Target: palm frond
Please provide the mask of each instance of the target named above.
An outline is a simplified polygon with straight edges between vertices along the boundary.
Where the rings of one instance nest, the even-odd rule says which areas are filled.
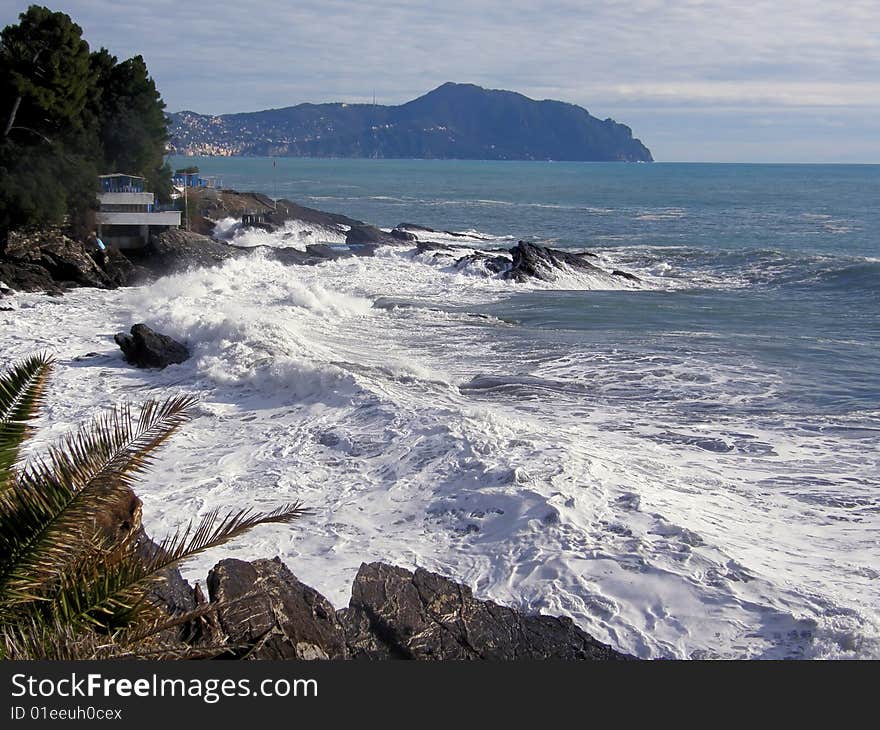
[[[16,623],[0,625],[0,659],[43,660],[167,659],[210,659],[228,653],[231,647],[226,643],[207,643],[196,646],[155,633],[146,636],[121,633],[110,635],[95,632],[86,628],[67,624],[60,620],[48,620],[41,618],[31,617]]]
[[[14,365],[0,376],[0,491],[8,484],[11,467],[17,462],[21,445],[28,434],[28,424],[35,416],[42,402],[48,377],[51,371],[53,360],[48,354],[37,354],[29,357]]]
[[[88,625],[106,632],[133,625],[144,626],[167,620],[167,612],[150,599],[151,590],[164,580],[166,571],[205,551],[222,545],[259,525],[271,523],[289,523],[308,513],[299,503],[292,503],[267,513],[259,513],[248,509],[230,512],[222,516],[216,510],[206,515],[195,527],[191,524],[175,533],[160,544],[149,547],[145,553],[130,546],[121,553],[108,553],[84,562],[82,566],[63,577],[47,608],[69,624]]]
[[[206,617],[219,607],[199,600],[195,609],[170,613],[157,588],[175,566],[200,553],[222,545],[257,526],[268,523],[288,523],[308,513],[297,501],[264,514],[248,509],[222,513],[214,511],[156,544],[136,537],[140,523],[140,504],[132,487],[151,464],[156,450],[186,422],[195,399],[184,396],[146,403],[136,419],[127,406],[109,411],[49,449],[45,457],[19,466],[20,449],[42,401],[53,359],[37,354],[15,365],[0,377],[0,658],[63,659],[212,657],[233,650],[215,622]]]
[[[113,410],[50,449],[48,459],[31,462],[12,481],[0,500],[0,591],[7,601],[29,601],[39,597],[41,588],[59,577],[75,551],[95,540],[98,516],[131,494],[136,479],[152,462],[154,452],[189,418],[188,412],[195,400],[189,396],[177,396],[160,403],[148,401],[135,422],[128,407]]]
[[[39,616],[21,616],[15,621],[5,621],[0,624],[0,658],[10,660],[81,660],[97,658],[109,643],[108,638],[91,631],[87,631]]]

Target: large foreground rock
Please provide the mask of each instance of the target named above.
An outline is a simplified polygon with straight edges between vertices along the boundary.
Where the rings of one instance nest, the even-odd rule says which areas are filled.
[[[411,571],[381,563],[363,564],[354,581],[349,608],[337,612],[324,596],[298,580],[278,558],[251,562],[229,559],[219,562],[208,576],[207,585],[210,599],[216,606],[220,640],[227,642],[233,655],[256,659],[400,659],[423,660],[462,659],[540,659],[601,660],[630,658],[593,639],[567,618],[524,614],[488,601],[476,600],[468,587],[426,570]]]
[[[525,615],[492,602],[475,599],[469,588],[437,574],[419,568],[414,572],[381,563],[363,564],[355,578],[349,610],[339,613],[346,628],[350,652],[354,658],[381,659],[399,658],[424,660],[465,659],[492,659],[499,660],[532,659],[601,660],[630,658],[595,640],[576,626],[570,619],[539,615]]]
[[[219,625],[236,654],[252,659],[344,659],[348,657],[343,629],[331,604],[321,594],[299,581],[279,559],[258,560],[251,563],[233,559],[222,560],[209,574],[207,584],[210,600],[219,603],[217,614]]]
[[[171,364],[178,364],[187,360],[191,356],[186,346],[167,336],[156,332],[144,324],[136,324],[130,329],[130,334],[119,333],[113,338],[120,347],[127,361],[135,366],[145,368],[164,368]]]

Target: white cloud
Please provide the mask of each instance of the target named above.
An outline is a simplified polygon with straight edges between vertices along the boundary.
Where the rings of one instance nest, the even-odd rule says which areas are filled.
[[[530,0],[380,0],[214,1],[200,5],[169,0],[64,0],[51,4],[79,21],[92,45],[106,45],[119,56],[143,54],[171,109],[187,108],[214,113],[257,109],[309,101],[366,101],[375,93],[381,103],[402,102],[448,80],[469,81],[496,88],[510,88],[538,98],[555,97],[582,104],[599,116],[613,116],[629,123],[660,157],[667,156],[651,141],[655,128],[649,111],[677,109],[684,119],[700,107],[729,110],[728,124],[759,106],[766,117],[799,107],[808,116],[830,108],[873,110],[880,109],[880,4],[873,0],[852,0],[845,4],[803,0],[724,2],[717,0],[630,0],[548,0],[540,4]],[[0,8],[0,25],[13,20],[16,10]]]

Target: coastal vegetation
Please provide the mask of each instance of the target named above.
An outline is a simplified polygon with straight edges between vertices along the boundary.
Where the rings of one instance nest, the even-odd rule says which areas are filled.
[[[12,659],[78,659],[140,656],[172,658],[209,655],[213,649],[177,641],[174,629],[193,623],[218,607],[210,603],[172,615],[161,598],[162,586],[168,579],[168,571],[192,556],[224,543],[264,523],[289,523],[304,514],[299,503],[288,504],[266,514],[240,509],[223,515],[215,511],[157,544],[148,539],[141,528],[141,504],[132,488],[148,468],[156,452],[188,419],[195,400],[188,396],[174,396],[162,402],[147,401],[136,417],[128,407],[111,410],[52,446],[42,457],[32,456],[22,463],[23,448],[45,395],[53,363],[48,356],[36,355],[19,362],[0,376],[0,657]]]
[[[161,199],[170,193],[170,171],[163,159],[168,138],[165,106],[141,55],[121,61],[104,48],[92,52],[79,27],[68,15],[35,4],[19,15],[19,22],[5,27],[0,34],[0,244],[11,229],[43,227],[67,222],[76,236],[91,232],[99,172],[118,171],[145,177],[148,185]]]

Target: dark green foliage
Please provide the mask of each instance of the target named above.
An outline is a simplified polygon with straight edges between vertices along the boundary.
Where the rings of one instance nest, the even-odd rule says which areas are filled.
[[[8,142],[0,146],[0,232],[27,226],[36,226],[60,223],[67,212],[67,188],[59,173],[60,156],[53,153],[51,147],[41,148]]]
[[[0,380],[0,491],[6,487],[4,475],[11,473],[11,469],[17,460],[20,446],[28,433],[28,423],[33,417],[42,401],[45,386],[52,362],[47,355],[34,355],[15,365]]]
[[[81,29],[66,15],[33,5],[20,16],[20,24],[7,26],[0,34],[0,191],[0,233],[14,227],[60,224],[69,212],[75,227],[80,227],[94,204],[97,140],[85,110],[95,84],[88,45],[81,37]]]
[[[0,242],[10,228],[37,227],[68,222],[75,235],[85,236],[91,231],[98,172],[112,171],[144,176],[152,190],[163,200],[170,191],[170,170],[164,162],[167,133],[164,105],[140,55],[121,63],[104,49],[91,53],[79,27],[67,15],[34,5],[20,15],[19,23],[7,26],[0,35]]]
[[[53,140],[82,125],[82,112],[93,85],[88,44],[81,38],[81,28],[66,15],[37,6],[32,6],[20,15],[20,24],[7,26],[0,35],[0,62],[2,70],[3,102],[2,114],[4,137],[31,144],[43,138]]]
[[[99,80],[101,89],[100,106],[98,111],[100,135],[106,167],[114,171],[142,174],[147,178],[150,188],[159,195],[166,196],[170,193],[170,170],[164,163],[165,146],[168,140],[165,106],[141,56],[137,56],[104,70]],[[100,54],[107,54],[103,48]]]

